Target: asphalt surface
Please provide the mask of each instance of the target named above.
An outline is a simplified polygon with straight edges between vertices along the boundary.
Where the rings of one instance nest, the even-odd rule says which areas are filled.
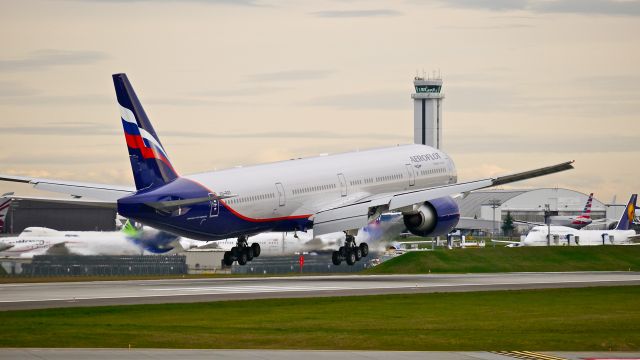
[[[524,351],[502,352],[440,352],[388,351],[309,351],[287,350],[178,350],[156,349],[3,349],[0,352],[0,359],[37,359],[41,360],[110,359],[128,360],[139,359],[178,359],[182,360],[199,359],[244,359],[319,360],[352,359],[361,360],[386,360],[390,359],[411,360],[503,360],[518,359],[549,360],[608,359],[638,359],[640,353],[609,352],[605,353],[589,352],[532,352]]]
[[[626,285],[640,285],[640,272],[571,272],[567,273],[510,273],[488,274],[424,275],[346,275],[254,278],[188,279],[112,281],[9,284],[0,284],[0,310],[8,310],[109,305],[201,302],[231,300],[274,298],[345,296],[359,295],[481,291]]]

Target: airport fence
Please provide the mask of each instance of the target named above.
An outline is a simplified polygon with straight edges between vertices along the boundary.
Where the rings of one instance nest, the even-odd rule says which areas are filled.
[[[231,268],[231,274],[277,274],[300,273],[300,255],[288,255],[284,256],[267,256],[255,258],[250,262],[245,265],[240,265],[234,264]],[[302,273],[349,273],[361,271],[372,266],[369,259],[377,258],[376,254],[370,253],[368,257],[363,259],[352,266],[347,265],[344,261],[337,266],[332,263],[331,254],[322,253],[304,254],[304,264],[302,268]]]
[[[88,256],[66,255],[43,255],[34,257],[31,263],[22,265],[22,275],[31,276],[113,276],[144,275],[166,275],[187,274],[187,268],[185,256],[179,255],[164,256],[160,255],[146,256]]]

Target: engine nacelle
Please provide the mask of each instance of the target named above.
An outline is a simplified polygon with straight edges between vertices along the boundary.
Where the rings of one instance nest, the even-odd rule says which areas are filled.
[[[460,217],[458,204],[450,197],[443,197],[426,202],[419,207],[416,211],[403,214],[404,223],[408,231],[417,236],[439,236],[448,234],[458,223]]]

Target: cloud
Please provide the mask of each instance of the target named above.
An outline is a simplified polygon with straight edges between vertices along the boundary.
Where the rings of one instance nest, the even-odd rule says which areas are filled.
[[[199,97],[225,97],[223,98],[232,97],[259,96],[287,90],[291,89],[287,87],[263,86],[253,86],[251,87],[247,87],[231,89],[217,89],[205,90],[196,92],[192,92],[188,94]]]
[[[332,107],[342,109],[346,109],[359,110],[363,109],[372,110],[389,110],[406,109],[411,106],[410,99],[406,93],[402,92],[397,92],[377,91],[375,92],[370,92],[346,94],[330,96],[320,97],[313,99],[307,103],[307,105]]]
[[[288,71],[282,71],[265,73],[261,73],[250,75],[249,79],[252,81],[265,82],[290,81],[296,81],[313,80],[326,78],[331,75],[335,71],[327,70],[290,70]]]
[[[264,6],[259,1],[253,0],[89,0],[98,3],[115,3],[119,4],[126,3],[138,3],[143,2],[160,4],[161,3],[178,3],[191,2],[214,5],[248,6],[251,7]]]
[[[462,25],[458,26],[456,25],[444,26],[440,26],[439,29],[463,30],[496,30],[513,29],[532,28],[534,25],[520,24],[506,24],[502,25],[496,25],[474,26],[466,26]]]
[[[8,60],[0,60],[0,71],[27,71],[40,70],[55,66],[80,65],[86,65],[96,63],[108,58],[107,54],[99,51],[77,51],[49,49],[43,49],[32,52],[25,58]]]
[[[400,12],[395,10],[385,9],[375,9],[371,10],[346,10],[324,11],[312,12],[311,15],[319,17],[330,18],[351,18],[374,17],[394,17],[404,15]]]
[[[295,138],[304,139],[365,139],[384,140],[389,139],[402,140],[406,140],[408,136],[401,134],[375,133],[349,133],[322,131],[316,131],[312,132],[304,131],[255,132],[225,133],[214,133],[190,131],[175,131],[167,130],[158,135],[162,137],[196,138],[213,139],[230,139],[269,138],[280,139],[284,138],[289,139]],[[5,126],[0,127],[0,134],[25,135],[29,136],[38,135],[75,136],[95,136],[99,135],[116,137],[122,135],[119,127],[105,127],[103,124],[91,122],[73,121],[54,121],[40,124]]]
[[[37,135],[76,136],[83,136],[90,135],[94,136],[99,135],[108,135],[110,136],[120,134],[114,129],[106,128],[101,124],[88,122],[70,121],[62,121],[58,122],[49,122],[41,124],[5,126],[0,127],[0,134],[26,135],[30,136]]]
[[[449,6],[465,8],[498,11],[526,11],[538,13],[565,13],[587,15],[640,16],[640,1],[634,0],[625,1],[615,0],[549,0],[545,1],[533,0],[438,0],[442,3]]]
[[[15,97],[32,96],[38,93],[38,91],[34,89],[15,82],[8,82],[0,81],[0,98],[5,97]]]
[[[635,135],[627,135],[606,136],[598,135],[565,136],[560,142],[557,137],[534,136],[526,134],[505,136],[499,135],[491,135],[479,137],[474,135],[450,137],[444,138],[447,149],[453,152],[464,152],[472,142],[474,153],[502,153],[507,150],[510,154],[544,153],[562,154],[579,153],[583,154],[622,153],[629,153],[640,152],[640,143]]]
[[[0,105],[27,105],[25,106],[38,105],[65,106],[82,104],[85,105],[106,105],[115,103],[115,96],[111,97],[105,95],[97,94],[69,95],[40,95],[35,90],[31,92],[23,92],[22,95],[12,94],[7,89],[8,93],[3,95],[0,89]]]

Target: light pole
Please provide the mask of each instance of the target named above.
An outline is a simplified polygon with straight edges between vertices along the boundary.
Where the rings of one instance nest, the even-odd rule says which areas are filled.
[[[551,244],[551,240],[550,225],[551,227],[550,220],[550,204],[545,204],[545,223],[546,223],[548,227],[547,242],[547,246],[550,246]]]
[[[492,209],[493,221],[492,219],[493,224],[492,235],[492,240],[495,236],[496,230],[496,218],[495,213],[497,208],[501,206],[501,201],[497,199],[493,199],[489,201],[489,205],[490,205]]]

